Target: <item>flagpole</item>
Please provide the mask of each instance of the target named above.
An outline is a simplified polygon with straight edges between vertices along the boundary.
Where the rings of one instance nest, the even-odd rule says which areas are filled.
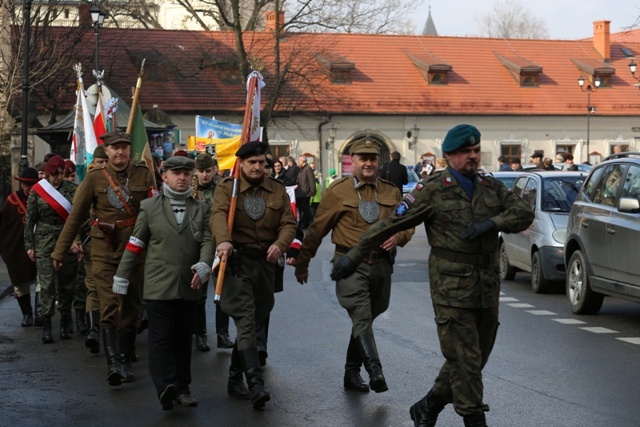
[[[240,141],[240,146],[248,142],[249,137],[251,134],[251,129],[252,109],[254,97],[259,84],[257,76],[252,75],[248,85],[248,95],[245,110]],[[237,158],[233,169],[234,173],[233,177],[234,179],[232,190],[232,196],[228,213],[228,227],[229,233],[231,236],[234,221],[240,182],[240,169]],[[214,297],[214,303],[219,303],[223,286],[224,278],[227,262],[227,258],[225,257],[220,259]]]
[[[134,91],[130,114],[127,127],[126,132],[130,134],[132,130],[134,121],[135,111],[139,103],[139,99],[145,62],[147,58],[143,58],[141,66],[138,76],[135,89]]]

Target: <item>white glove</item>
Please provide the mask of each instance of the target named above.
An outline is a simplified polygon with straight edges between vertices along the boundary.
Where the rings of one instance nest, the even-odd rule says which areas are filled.
[[[191,266],[191,270],[198,274],[200,281],[203,286],[208,282],[210,273],[211,273],[211,268],[204,262],[199,262]]]
[[[112,291],[117,294],[119,294],[126,295],[127,293],[129,282],[128,280],[117,276],[114,276],[113,281]]]

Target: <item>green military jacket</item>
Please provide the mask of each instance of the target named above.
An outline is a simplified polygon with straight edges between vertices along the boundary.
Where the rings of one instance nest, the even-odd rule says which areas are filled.
[[[349,253],[349,258],[355,261],[362,258],[363,251],[376,247],[389,236],[399,231],[424,223],[430,246],[451,252],[473,255],[487,255],[492,261],[485,265],[478,265],[449,261],[431,254],[429,258],[429,274],[432,300],[434,304],[467,308],[486,308],[498,306],[500,284],[498,268],[499,232],[514,233],[524,230],[533,222],[534,214],[528,205],[497,180],[489,176],[476,175],[471,201],[449,169],[444,170],[417,184],[413,191],[404,197],[392,216],[373,225],[361,237],[357,247]],[[497,225],[495,230],[470,241],[462,240],[459,236],[461,232],[474,223],[489,219]]]
[[[33,190],[28,197],[24,231],[25,250],[34,250],[37,257],[48,257],[53,250],[64,226],[65,222],[59,214],[41,197]],[[63,180],[61,185],[57,190],[61,194],[70,202],[72,202],[77,188],[76,184]],[[70,246],[76,236],[75,234],[71,237]],[[65,254],[62,254],[62,260]]]

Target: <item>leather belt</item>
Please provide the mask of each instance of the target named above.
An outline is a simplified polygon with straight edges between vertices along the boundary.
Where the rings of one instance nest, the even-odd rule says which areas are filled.
[[[432,247],[431,252],[434,256],[453,262],[469,264],[480,266],[487,266],[495,264],[498,260],[498,256],[494,254],[488,255],[462,253],[436,247]]]
[[[120,220],[116,221],[115,225],[117,229],[121,229],[134,225],[137,219],[137,215],[123,220]]]
[[[389,260],[389,256],[387,252],[388,251],[380,250],[378,251],[372,251],[364,254],[363,262],[370,264],[375,264],[387,260]],[[347,254],[352,248],[342,246],[336,244],[335,253]]]

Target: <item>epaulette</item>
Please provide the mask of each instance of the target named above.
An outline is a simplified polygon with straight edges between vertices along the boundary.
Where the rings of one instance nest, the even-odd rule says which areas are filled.
[[[489,187],[494,185],[495,183],[495,178],[491,177],[490,178],[484,175],[482,175],[478,174],[476,179],[477,179],[479,183],[485,186]]]
[[[331,185],[338,184],[351,178],[353,177],[351,176],[342,176],[344,177],[335,180]]]
[[[390,181],[384,178],[380,177],[378,177],[378,181],[379,180],[387,184],[389,184],[395,186],[395,184],[394,184]]]
[[[226,176],[228,177],[223,177],[221,181],[220,180],[218,184],[221,184],[229,181],[233,181],[234,177],[232,176]]]
[[[87,170],[87,175],[88,175],[97,171],[99,171],[107,167],[105,166],[107,165],[103,165],[101,166],[94,166],[91,168]]]
[[[145,160],[140,160],[136,162],[133,162],[133,165],[136,167],[144,167],[148,169],[149,169],[144,161]]]

